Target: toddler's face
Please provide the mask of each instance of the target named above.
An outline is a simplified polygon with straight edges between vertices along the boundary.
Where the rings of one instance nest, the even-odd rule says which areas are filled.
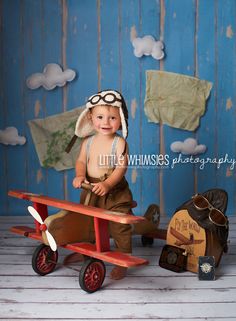
[[[111,135],[115,133],[119,129],[121,125],[121,121],[118,107],[108,106],[99,105],[97,106],[92,108],[91,111],[91,117],[94,128],[98,133],[105,135]]]

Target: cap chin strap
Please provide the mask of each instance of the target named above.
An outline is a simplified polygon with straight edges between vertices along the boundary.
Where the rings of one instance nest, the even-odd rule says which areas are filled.
[[[69,153],[70,152],[78,137],[78,136],[74,134],[72,138],[67,146],[65,150],[66,153]]]

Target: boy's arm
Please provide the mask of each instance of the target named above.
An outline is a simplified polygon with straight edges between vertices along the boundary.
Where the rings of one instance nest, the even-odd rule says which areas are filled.
[[[126,142],[123,138],[120,138],[118,142],[117,149],[117,162],[118,164],[110,176],[104,181],[100,183],[96,183],[92,191],[96,194],[102,196],[108,193],[113,187],[119,183],[125,174],[127,169],[128,159],[127,155],[128,153],[128,146]]]
[[[86,177],[86,140],[87,142],[86,138],[82,143],[78,158],[77,158],[75,166],[75,175],[76,175],[73,181],[73,186],[76,188],[80,188]]]
[[[106,180],[105,182],[110,186],[110,190],[112,188],[119,183],[125,174],[127,170],[128,160],[128,145],[124,139],[122,138],[120,138],[117,145],[117,154],[116,152],[117,160],[117,164],[118,164],[112,173]]]

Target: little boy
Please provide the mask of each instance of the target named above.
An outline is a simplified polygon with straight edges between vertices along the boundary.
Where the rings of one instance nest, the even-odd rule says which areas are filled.
[[[127,182],[124,176],[127,168],[127,156],[128,148],[126,140],[128,133],[128,111],[123,97],[118,91],[110,90],[105,90],[91,96],[86,104],[86,108],[81,114],[77,121],[76,125],[75,134],[79,137],[84,138],[76,164],[75,170],[76,175],[73,181],[73,186],[80,189],[82,182],[90,182],[93,186],[92,192],[94,193],[90,200],[89,205],[109,210],[127,213],[131,213],[133,198]],[[113,222],[109,222],[109,230],[111,235],[114,240],[116,249],[125,253],[131,253],[132,249],[131,240],[131,226]],[[111,278],[116,279],[122,279],[126,274],[126,267],[115,266],[111,273]],[[83,190],[81,194],[81,203],[84,203],[88,192]],[[123,138],[117,134],[118,129],[122,131]]]

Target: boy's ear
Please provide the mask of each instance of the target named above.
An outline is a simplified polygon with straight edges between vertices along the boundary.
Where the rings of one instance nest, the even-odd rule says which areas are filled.
[[[92,113],[90,109],[86,116],[88,120],[91,120],[92,118]]]

